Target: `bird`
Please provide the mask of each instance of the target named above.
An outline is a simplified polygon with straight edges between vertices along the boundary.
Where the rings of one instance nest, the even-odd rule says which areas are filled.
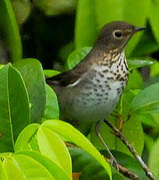
[[[82,133],[87,134],[94,123],[96,126],[97,135],[108,152],[113,163],[117,166],[116,160],[109,149],[106,143],[103,139],[100,133],[101,124],[113,111],[117,105],[123,92],[128,80],[129,72],[125,54],[125,48],[127,44],[133,35],[137,32],[145,29],[145,27],[138,27],[123,21],[115,21],[107,24],[103,27],[93,47],[86,57],[83,58],[78,65],[77,65],[72,69],[55,76],[47,79],[47,83],[51,86],[56,93],[59,103],[60,109],[61,119],[66,120],[71,123],[81,131]]]

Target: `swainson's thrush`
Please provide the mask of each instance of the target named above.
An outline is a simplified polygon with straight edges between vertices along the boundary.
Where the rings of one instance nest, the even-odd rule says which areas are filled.
[[[115,161],[112,155],[107,146],[104,142],[100,134],[100,122],[104,120],[114,110],[127,83],[129,73],[124,51],[124,49],[129,40],[136,32],[145,29],[142,27],[136,27],[132,25],[125,22],[120,21],[110,23],[104,26],[94,46],[88,55],[73,69],[56,76],[52,78],[47,80],[47,81],[55,91],[57,95],[59,102],[61,111],[61,115],[62,119],[67,120],[71,122],[77,126],[82,132],[87,132],[94,123],[98,124],[97,125],[97,133],[100,139],[105,146],[113,160]]]

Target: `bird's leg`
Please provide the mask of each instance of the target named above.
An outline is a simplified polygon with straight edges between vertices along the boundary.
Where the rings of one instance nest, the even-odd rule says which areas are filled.
[[[97,135],[99,138],[101,142],[104,146],[110,157],[112,161],[111,165],[112,164],[118,171],[119,169],[117,161],[111,152],[109,148],[105,142],[102,136],[101,137],[101,133],[100,133],[102,121],[98,121],[96,125],[96,131]]]

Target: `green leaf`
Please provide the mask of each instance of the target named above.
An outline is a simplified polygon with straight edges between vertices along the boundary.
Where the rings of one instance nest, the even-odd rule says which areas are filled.
[[[3,164],[2,161],[4,160],[1,156],[0,165],[0,179],[2,180],[6,180],[7,177],[6,176],[5,172],[3,168]]]
[[[22,24],[26,21],[29,16],[31,12],[31,1],[29,0],[12,0],[12,4],[16,17],[16,21],[17,19],[18,24]]]
[[[64,140],[75,144],[80,147],[84,150],[90,154],[104,167],[110,178],[111,180],[111,170],[109,165],[104,158],[90,142],[85,136],[72,126],[69,124],[65,122],[58,120],[48,120],[50,121],[46,121],[41,125],[44,127],[48,128],[52,130],[62,137]]]
[[[51,160],[64,169],[65,172],[71,179],[72,175],[72,165],[70,156],[68,150],[66,146],[59,135],[55,133],[49,129],[44,127],[40,127],[38,130],[37,134],[37,138],[39,147],[41,153],[46,156]]]
[[[158,169],[159,165],[159,138],[155,143],[150,152],[149,160],[148,163],[151,170],[157,177],[158,179],[159,177],[159,173]]]
[[[69,149],[72,159],[73,167],[73,172],[79,172],[80,174],[80,180],[85,180],[87,179],[92,180],[96,180],[101,179],[99,180],[104,180],[108,179],[108,178],[107,174],[106,174],[104,169],[99,162],[98,162],[88,153],[79,148],[74,147],[73,149],[72,147],[70,148]],[[125,180],[125,178],[112,168],[113,172],[112,176],[113,180]]]
[[[151,64],[150,70],[150,74],[151,78],[154,77],[158,76],[159,74],[159,62],[158,61],[154,61],[156,62],[152,65]]]
[[[126,0],[128,1],[124,1],[123,8],[123,20],[130,23],[134,24],[136,26],[145,26],[146,24],[147,19],[149,11],[150,0],[142,0],[138,1],[130,0]],[[128,44],[127,49],[126,47],[126,52],[127,56],[131,56],[133,51],[133,50],[141,38],[142,34],[142,32],[138,32],[140,33],[135,34],[133,38],[132,38]],[[142,9],[142,16],[139,16],[139,15],[141,12]],[[134,12],[135,9],[135,14]]]
[[[106,24],[113,21],[122,20],[123,18],[123,14],[122,16],[123,10],[123,5],[124,5],[122,1],[114,0],[106,0],[98,1],[100,0],[95,0],[95,6],[96,22],[98,30]],[[113,13],[112,11],[113,8]]]
[[[29,106],[28,93],[27,93],[25,85],[19,72],[14,68],[10,65],[5,65],[0,71],[0,101],[0,124],[1,124],[0,128],[0,132],[2,136],[0,142],[0,148],[1,152],[4,151],[13,151],[14,142],[16,139],[21,130],[30,122],[30,113]]]
[[[47,77],[51,77],[56,75],[60,73],[59,71],[53,70],[45,70],[47,69],[43,70],[45,76]]]
[[[129,78],[128,83],[126,87],[126,89],[142,89],[143,85],[143,82],[142,77],[138,70],[132,70],[134,71],[129,73]]]
[[[45,14],[47,16],[53,16],[62,14],[66,13],[70,13],[74,10],[76,3],[76,1],[74,0],[59,0],[61,1],[57,0],[34,0],[34,2],[35,6],[42,10]]]
[[[137,57],[142,57],[146,55],[146,56],[152,54],[157,51],[159,50],[159,48],[158,44],[153,36],[151,31],[148,28],[142,35],[142,36],[139,42],[136,46],[132,53],[134,55]]]
[[[7,175],[9,170],[10,170],[12,174],[11,173],[10,180],[18,174],[18,170],[21,175],[22,173],[22,177],[16,179],[19,180],[25,180],[40,179],[55,180],[55,179],[52,175],[52,173],[48,171],[48,169],[39,162],[33,158],[24,154],[13,154],[11,158],[10,156],[10,163],[12,160],[12,164],[16,167],[17,171],[17,173],[12,168],[8,162],[6,162],[6,167],[8,164],[8,169],[6,168]],[[9,162],[8,157],[6,157],[6,158]]]
[[[36,150],[36,145],[35,147],[32,143],[32,141],[37,132],[39,127],[40,127],[40,124],[31,124],[29,125],[23,129],[23,130],[19,135],[17,139],[14,147],[14,151],[16,152],[29,151]]]
[[[96,38],[97,34],[96,24],[95,17],[95,7],[94,0],[92,3],[92,0],[80,0],[79,2],[78,0],[77,6],[75,30],[75,48],[79,48],[87,46],[92,46]]]
[[[141,180],[149,180],[149,179],[145,174],[144,170],[143,169],[135,158],[134,160],[134,157],[132,157],[124,153],[119,152],[117,151],[113,151],[113,153],[119,164],[120,164],[125,167],[130,171],[139,176]]]
[[[157,0],[153,0],[155,1],[151,1],[150,8],[149,18],[152,30],[157,41],[159,42],[159,25],[158,21],[159,15],[158,10],[159,12],[159,1]]]
[[[129,70],[130,70],[142,67],[147,66],[153,65],[154,63],[153,59],[151,58],[132,58],[134,59],[129,59],[127,60],[129,68]]]
[[[43,155],[49,159],[53,164],[53,167],[57,172],[58,170],[57,174],[59,178],[63,175],[63,179],[67,179],[65,180],[71,179],[72,175],[72,165],[70,156],[68,150],[66,146],[58,134],[55,133],[49,129],[41,126],[38,124],[30,124],[21,132],[17,139],[15,146],[15,152],[18,153],[20,152],[30,154],[39,161],[46,165],[48,168],[49,164],[44,162],[44,158],[38,158],[36,154],[32,154],[32,152],[41,153],[39,154]],[[63,173],[61,175],[59,173]]]
[[[20,35],[14,12],[13,11],[12,6],[10,2],[10,0],[1,0],[0,3],[0,10],[1,14],[0,19],[0,25],[1,29],[5,35],[5,36],[7,40],[7,44],[11,51],[11,60],[16,61],[21,59],[22,55],[22,47]]]
[[[68,56],[67,63],[67,67],[68,69],[72,69],[74,67],[88,54],[92,48],[93,47],[86,47],[82,48],[79,48],[75,50]]]
[[[46,100],[45,111],[43,117],[45,119],[59,119],[59,111],[58,100],[56,95],[54,91],[50,86],[46,85]]]
[[[19,168],[16,164],[12,158],[12,154],[9,155],[11,156],[6,156],[2,157],[4,158],[2,163],[3,169],[5,175],[7,180],[9,180],[13,179],[13,177],[17,180],[24,180],[25,178],[23,174],[19,169]]]
[[[29,94],[29,98],[31,105],[31,122],[40,122],[43,114],[44,112],[46,98],[45,89],[45,81],[42,67],[39,61],[35,59],[31,58],[29,59],[24,59],[15,63],[14,65],[20,72],[23,78],[27,88]]]
[[[131,118],[124,122],[122,129],[122,132],[124,136],[128,141],[130,143],[131,143],[140,155],[142,154],[144,143],[144,138],[143,131],[141,123],[141,119],[138,119],[138,115],[137,117],[134,113],[131,117]],[[109,148],[112,150],[114,150],[122,152],[126,154],[131,155],[130,151],[127,148],[122,142],[122,141],[113,134],[112,133],[112,129],[111,129],[103,122],[101,130],[101,134]],[[94,145],[100,149],[105,149],[101,143],[95,132],[95,130],[93,127],[90,135],[91,141]],[[119,124],[119,118],[110,117],[109,120],[110,121],[118,127],[116,124]]]
[[[140,92],[133,100],[131,104],[132,111],[142,110],[145,111],[159,112],[159,83],[156,83],[146,88],[141,91]]]
[[[19,153],[22,154],[29,156],[35,160],[39,162],[44,166],[46,166],[44,167],[48,169],[47,170],[51,173],[53,177],[55,177],[56,180],[71,180],[71,178],[69,178],[66,174],[63,169],[59,168],[59,166],[55,163],[45,156],[42,155],[38,152],[29,151],[25,152]]]

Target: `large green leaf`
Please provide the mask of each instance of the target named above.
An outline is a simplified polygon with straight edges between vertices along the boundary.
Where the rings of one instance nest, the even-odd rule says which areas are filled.
[[[16,61],[21,59],[22,55],[22,47],[21,40],[19,32],[17,23],[16,22],[15,15],[13,11],[12,6],[10,2],[10,0],[1,0],[0,3],[0,27],[4,34],[7,40],[7,44],[11,51],[11,60]]]
[[[67,175],[63,169],[61,168],[54,162],[45,156],[41,155],[42,154],[38,152],[28,151],[27,152],[23,152],[19,154],[24,154],[28,156],[29,156],[35,160],[39,162],[44,166],[46,166],[44,167],[48,169],[47,170],[51,173],[53,177],[55,177],[56,180],[70,180],[72,179],[68,176]]]
[[[62,168],[63,168],[65,172],[70,178],[71,180],[72,174],[72,165],[70,156],[67,148],[65,144],[62,140],[60,136],[54,132],[49,129],[44,127],[40,127],[37,133],[37,137],[39,148],[41,153],[46,156]]]
[[[109,165],[104,158],[90,142],[85,136],[72,126],[69,124],[65,122],[58,120],[48,120],[50,121],[46,121],[41,125],[44,127],[46,127],[52,130],[62,137],[64,140],[75,144],[80,147],[91,155],[104,167],[110,178],[111,180],[111,170]]]
[[[32,59],[24,59],[15,63],[14,65],[20,72],[23,78],[27,88],[29,94],[29,98],[31,105],[31,122],[40,122],[43,114],[44,113],[46,97],[45,90],[45,83],[44,76],[43,72],[42,67],[39,61],[31,58]]]
[[[153,65],[154,63],[154,59],[150,58],[132,58],[134,59],[129,59],[127,60],[128,64],[130,70],[142,67],[147,66]]]
[[[29,106],[28,93],[27,93],[25,85],[19,72],[14,68],[10,65],[5,65],[0,71],[0,108],[0,124],[1,124],[0,128],[0,132],[2,136],[0,142],[0,151],[13,151],[14,142],[16,139],[21,130],[30,122],[30,113]]]
[[[159,112],[159,83],[156,83],[148,87],[141,91],[140,92],[133,100],[131,105],[132,111],[143,110],[141,111],[147,112],[145,111],[154,112]]]
[[[40,124],[34,124],[36,123],[32,124],[31,124],[24,128],[22,132],[19,135],[16,141],[14,148],[15,152],[30,151],[36,150],[36,145],[31,143],[33,142],[32,141],[37,132],[39,127],[40,127]]]
[[[3,159],[1,163],[2,163],[2,171],[4,171],[6,178],[2,180],[12,180],[13,178],[17,180],[25,180],[40,179],[55,180],[55,179],[52,172],[46,167],[36,159],[32,158],[33,157],[20,153],[22,154],[13,154],[9,153],[11,154],[0,154],[1,159]],[[45,159],[47,165],[47,160],[45,157]],[[39,159],[41,158],[39,154]]]
[[[95,11],[94,1],[90,0],[79,0],[77,4],[76,17],[75,34],[75,47],[78,48],[84,47],[87,46],[92,46],[96,38],[97,34],[96,24]]]
[[[35,153],[33,154],[31,153],[35,152],[45,156],[46,157],[53,163],[52,169],[53,167],[54,171],[53,172],[57,175],[56,179],[60,180],[61,176],[63,176],[63,179],[68,180],[72,178],[72,165],[70,156],[68,150],[66,146],[58,134],[55,133],[49,129],[44,127],[42,127],[38,124],[31,124],[25,128],[24,129],[20,134],[18,137],[14,148],[16,153],[27,151],[25,154],[27,153],[28,154],[45,165],[49,168],[50,164],[46,163],[44,158],[40,157],[40,159]]]
[[[51,87],[47,85],[46,86],[46,100],[45,111],[43,117],[43,118],[48,120],[49,119],[59,119],[59,109],[57,97],[55,93]]]
[[[159,179],[159,138],[155,143],[150,152],[149,161],[148,163],[151,170]]]
[[[153,1],[151,1],[150,8],[149,18],[151,25],[152,30],[157,41],[159,42],[159,25],[158,21],[159,15],[158,10],[159,12],[159,1],[157,0]]]
[[[123,0],[124,4],[123,5],[123,20],[133,24],[133,25],[138,26],[145,26],[149,11],[150,0],[142,0],[138,1],[130,0]],[[126,49],[126,53],[128,56],[132,55],[132,52],[135,47],[141,38],[142,33],[140,32],[136,34],[135,34],[133,38],[132,38],[128,44],[127,48]],[[142,9],[142,16],[139,16],[139,15],[141,12]],[[135,14],[134,12],[135,9]]]

